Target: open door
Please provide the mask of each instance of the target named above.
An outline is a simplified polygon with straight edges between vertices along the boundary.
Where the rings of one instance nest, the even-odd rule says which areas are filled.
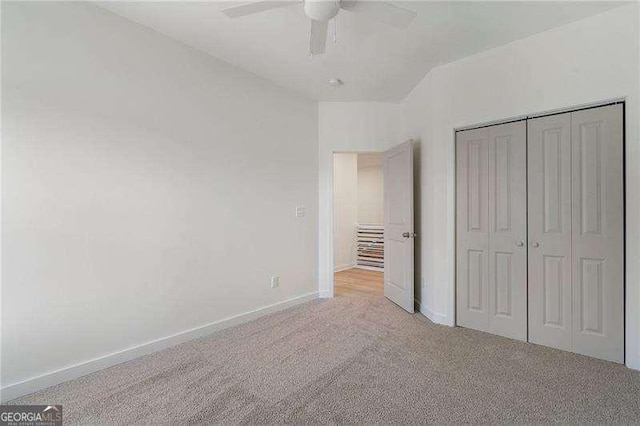
[[[416,235],[414,231],[413,196],[413,142],[410,140],[384,153],[383,159],[384,191],[384,295],[392,301],[409,312],[414,313],[414,239]]]

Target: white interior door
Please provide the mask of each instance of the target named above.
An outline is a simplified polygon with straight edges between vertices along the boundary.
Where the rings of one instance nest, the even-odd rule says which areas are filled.
[[[567,113],[533,119],[528,121],[528,217],[529,249],[529,341],[543,345],[565,350],[572,350],[571,257],[571,114]]]
[[[623,181],[623,114],[622,104],[572,112],[572,196],[573,200],[572,237],[573,274],[572,278],[573,302],[573,350],[578,353],[620,363],[624,362],[624,337],[623,222],[624,218]]]
[[[410,140],[384,153],[383,160],[384,188],[384,292],[385,296],[409,312],[414,313],[414,237],[413,190],[413,144]]]

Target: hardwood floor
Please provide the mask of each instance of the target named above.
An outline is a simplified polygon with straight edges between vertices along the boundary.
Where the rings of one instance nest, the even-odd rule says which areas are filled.
[[[334,297],[356,296],[379,297],[383,296],[383,289],[384,273],[382,272],[368,270],[357,268],[352,268],[334,273]]]

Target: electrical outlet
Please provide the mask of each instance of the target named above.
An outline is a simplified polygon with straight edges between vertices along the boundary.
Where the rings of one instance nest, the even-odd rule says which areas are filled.
[[[279,286],[279,277],[277,276],[271,276],[271,288],[275,288]]]

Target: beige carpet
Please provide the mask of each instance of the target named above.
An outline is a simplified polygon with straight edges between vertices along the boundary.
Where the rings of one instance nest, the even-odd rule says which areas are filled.
[[[419,314],[410,315],[381,297],[343,297],[330,300],[318,300],[194,341],[141,358],[19,399],[15,403],[62,404],[66,423],[239,423],[342,423],[559,422],[583,423],[640,422],[640,373],[615,364],[469,330],[435,325]]]

